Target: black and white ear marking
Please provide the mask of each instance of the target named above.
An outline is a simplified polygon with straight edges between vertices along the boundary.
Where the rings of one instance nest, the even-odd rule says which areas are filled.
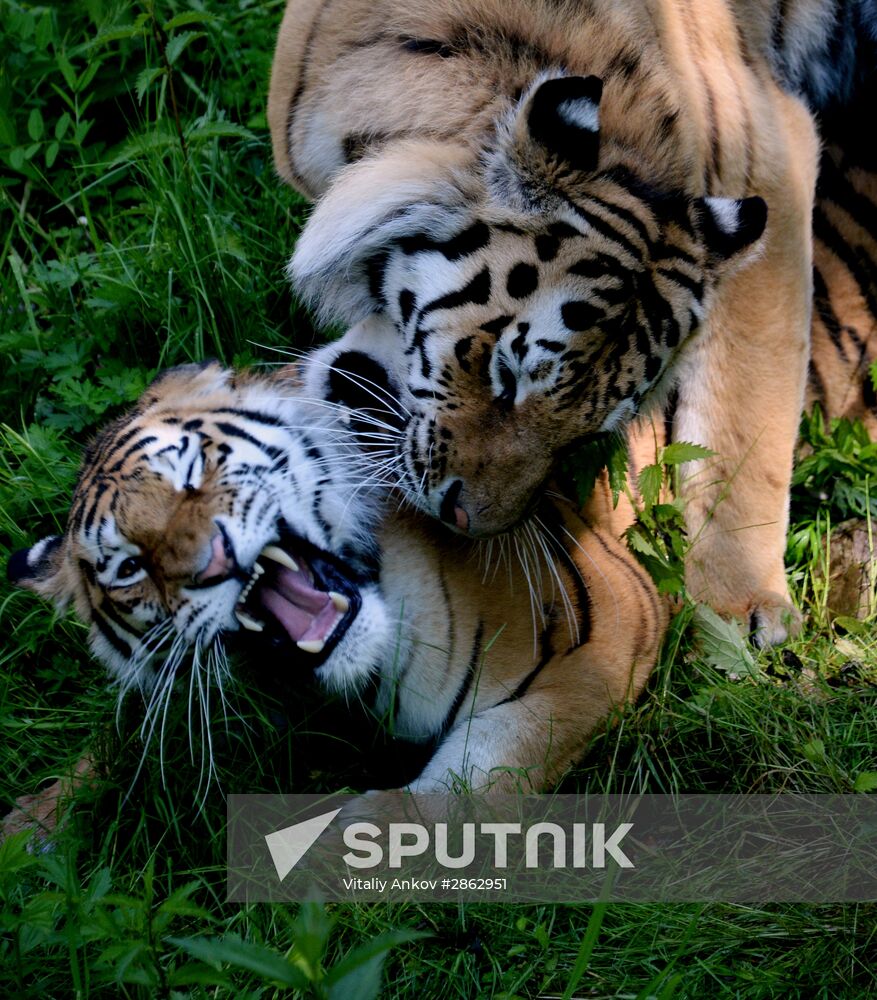
[[[57,575],[60,568],[62,535],[53,535],[40,540],[31,547],[14,552],[7,563],[7,579],[15,586],[36,591],[44,596],[53,590],[52,581]]]
[[[727,260],[758,241],[764,233],[767,220],[767,205],[761,197],[751,197],[740,200],[718,197],[706,197],[695,202],[698,228],[710,255],[721,260]]]
[[[560,157],[577,170],[592,171],[597,167],[599,151],[599,107],[603,85],[601,79],[595,76],[583,77],[575,76],[550,79],[540,85],[532,97],[527,119],[527,126],[533,140]]]

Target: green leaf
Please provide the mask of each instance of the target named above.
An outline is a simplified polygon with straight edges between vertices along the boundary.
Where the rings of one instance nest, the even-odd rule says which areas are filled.
[[[663,471],[661,465],[647,465],[641,471],[638,478],[639,491],[645,506],[650,507],[654,506],[658,500],[663,479]]]
[[[609,481],[613,496],[613,505],[617,506],[619,495],[626,490],[629,461],[629,456],[627,438],[618,439],[608,458],[607,468],[609,475]]]
[[[661,559],[660,555],[650,540],[645,537],[641,531],[636,529],[636,526],[632,526],[628,531],[626,535],[630,548],[636,552],[657,559]]]
[[[424,933],[405,930],[395,930],[379,935],[364,945],[352,950],[332,968],[324,981],[329,988],[328,995],[330,1000],[372,1000],[379,996],[384,962],[388,951],[394,946],[428,936]]]
[[[92,40],[87,47],[94,47],[106,44],[110,42],[138,37],[145,34],[144,28],[145,20],[141,17],[133,23],[110,28],[100,31]]]
[[[151,84],[160,76],[164,73],[164,69],[160,67],[147,67],[139,73],[135,80],[135,92],[139,103],[142,103],[144,97]]]
[[[35,141],[41,140],[45,130],[45,124],[40,109],[35,107],[31,111],[28,119],[27,130],[30,137]]]
[[[295,945],[292,961],[299,967],[312,982],[319,979],[321,962],[326,950],[334,921],[322,904],[314,901],[307,901],[302,904],[293,929]]]
[[[199,960],[214,965],[225,963],[254,973],[268,981],[303,990],[308,988],[309,982],[302,972],[280,955],[262,946],[241,939],[235,935],[230,934],[220,938],[192,937],[186,938],[168,937],[163,939]]]
[[[52,167],[57,157],[61,145],[56,141],[52,141],[47,147],[45,153],[45,163],[47,168]]]
[[[55,56],[56,62],[70,90],[76,92],[77,76],[75,71],[69,60],[63,52],[58,51]]]
[[[204,32],[181,32],[171,38],[166,47],[166,56],[169,64],[173,65],[188,45],[197,38],[204,37]]]
[[[62,140],[71,122],[71,117],[69,113],[65,111],[61,115],[56,122],[54,130],[55,139],[59,141]]]
[[[873,771],[866,771],[859,774],[856,778],[853,787],[856,792],[869,792],[877,790],[877,772]]]
[[[713,451],[703,446],[688,442],[675,442],[662,449],[659,454],[659,459],[662,464],[669,465],[678,465],[685,462],[708,458],[714,455]]]
[[[217,23],[220,19],[214,15],[198,11],[187,11],[176,15],[164,24],[163,28],[165,32],[169,33],[175,29],[197,23],[208,24]]]
[[[212,966],[202,963],[189,963],[167,973],[168,984],[173,987],[197,985],[229,985],[228,976],[223,972],[215,970]]]
[[[822,739],[814,738],[801,747],[801,752],[806,759],[812,763],[819,763],[825,758],[825,745]]]
[[[206,121],[199,119],[186,131],[186,138],[191,141],[219,137],[237,137],[254,141],[258,141],[258,137],[248,129],[236,123],[224,121]]]
[[[723,672],[737,676],[758,676],[759,672],[752,655],[736,624],[723,619],[714,611],[706,605],[698,605],[692,618],[695,635],[699,642],[702,655],[710,665]]]
[[[36,26],[35,41],[39,49],[46,50],[53,37],[53,30],[54,28],[52,14],[51,10],[44,10],[42,16]]]

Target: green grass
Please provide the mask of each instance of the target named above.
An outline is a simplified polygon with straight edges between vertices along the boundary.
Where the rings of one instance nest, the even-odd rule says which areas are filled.
[[[0,594],[4,638],[0,647],[0,811],[96,747],[105,771],[97,787],[81,792],[52,853],[32,855],[16,840],[0,846],[0,994],[19,997],[270,997],[295,994],[296,981],[325,996],[347,953],[363,945],[391,946],[382,979],[387,997],[826,997],[877,996],[875,906],[637,906],[339,905],[323,907],[241,906],[224,903],[223,799],[215,785],[196,802],[200,747],[189,748],[183,704],[175,703],[165,739],[164,775],[154,748],[142,759],[133,699],[115,723],[113,695],[84,647],[85,629],[71,619],[56,620],[33,596],[4,588]],[[0,557],[62,524],[80,449],[94,429],[136,396],[156,369],[211,354],[236,365],[267,357],[264,346],[308,346],[316,335],[281,277],[305,208],[273,175],[263,110],[273,37],[282,12],[282,0],[132,3],[124,0],[34,4],[0,0],[0,409]],[[722,654],[697,641],[688,609],[677,621],[647,695],[596,742],[563,789],[847,792],[868,787],[877,768],[877,640],[872,627],[830,620],[819,570],[826,560],[825,525],[873,508],[874,451],[851,429],[807,424],[813,454],[798,476],[789,553],[792,583],[807,617],[803,635],[783,650],[749,655],[742,645]],[[365,737],[338,706],[267,684],[254,672],[233,693],[242,718],[216,728],[220,778],[224,791],[329,789],[366,780],[356,767]],[[350,959],[364,990],[380,968]],[[429,936],[407,941],[380,936],[409,929]],[[353,997],[350,979],[335,994]]]

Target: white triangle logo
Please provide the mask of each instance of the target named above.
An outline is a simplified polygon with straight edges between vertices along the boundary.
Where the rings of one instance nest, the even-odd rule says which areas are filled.
[[[282,881],[307,852],[342,809],[338,808],[332,811],[280,830],[265,836],[265,840],[277,872],[278,877]]]

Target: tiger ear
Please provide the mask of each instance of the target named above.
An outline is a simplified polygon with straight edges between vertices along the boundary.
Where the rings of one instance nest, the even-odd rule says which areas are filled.
[[[737,199],[722,197],[704,197],[693,201],[690,212],[691,220],[698,235],[706,248],[708,264],[715,270],[727,270],[729,262],[734,268],[747,262],[760,252],[767,221],[767,204],[760,196]]]
[[[53,602],[59,610],[63,610],[73,597],[73,589],[70,584],[63,552],[63,536],[53,535],[41,540],[29,548],[16,551],[11,556],[7,565],[7,577],[10,583],[18,587],[30,590]]]
[[[599,107],[603,86],[602,80],[595,76],[573,76],[550,79],[538,85],[522,109],[526,122],[526,133],[530,143],[535,144],[550,156],[556,158],[576,170],[590,173],[596,169],[599,155]]]
[[[538,211],[561,192],[581,182],[582,176],[591,174],[597,169],[600,147],[600,119],[599,110],[603,87],[602,80],[595,76],[562,76],[539,80],[521,99],[511,118],[506,122],[496,149],[489,157],[488,174],[494,199],[523,211]]]
[[[438,240],[448,238],[459,226],[459,217],[465,201],[462,186],[463,169],[472,157],[463,147],[434,141],[412,140],[398,144],[393,151],[364,159],[344,169],[315,208],[303,230],[286,271],[298,294],[317,312],[321,322],[351,325],[382,309],[381,290],[373,279],[381,256],[398,237],[422,234]]]
[[[218,360],[210,358],[203,361],[179,365],[162,371],[153,378],[137,405],[137,409],[143,409],[153,404],[172,392],[184,392],[189,399],[214,391],[227,385],[232,376],[232,372],[224,367]]]

